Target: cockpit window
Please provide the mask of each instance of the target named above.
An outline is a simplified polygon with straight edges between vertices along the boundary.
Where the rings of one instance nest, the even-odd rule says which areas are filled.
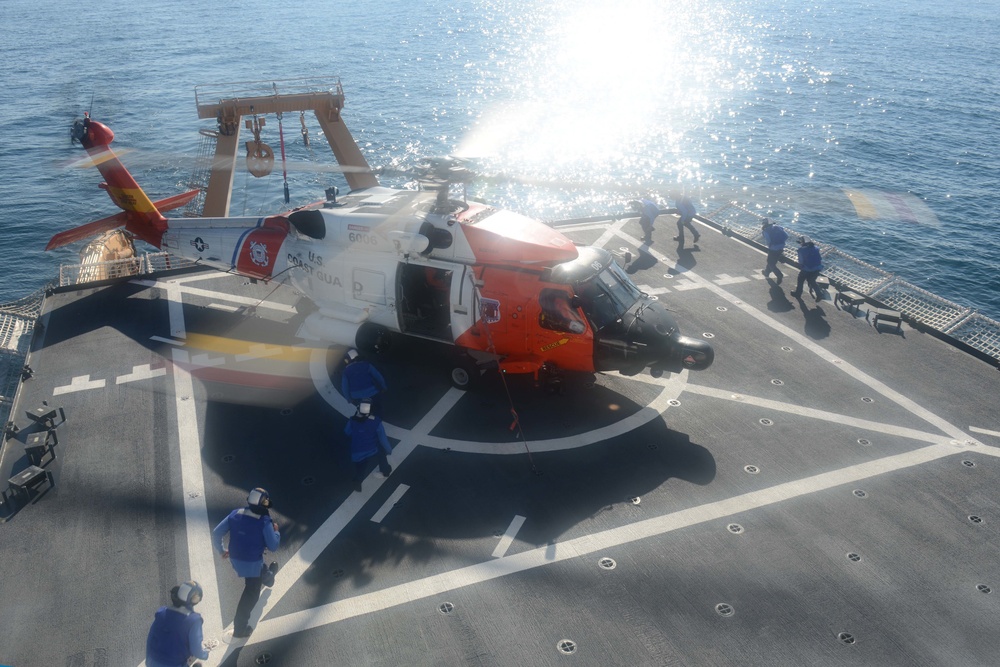
[[[594,324],[595,328],[600,329],[619,320],[636,302],[642,295],[640,291],[616,263],[612,262],[591,279],[576,284],[575,289],[583,304],[584,309]]]
[[[562,290],[546,288],[541,291],[539,298],[541,309],[539,316],[539,325],[543,328],[563,332],[581,334],[586,330],[586,326],[570,303],[569,294]]]
[[[609,293],[613,296],[621,307],[624,314],[642,296],[641,292],[617,263],[611,262],[598,276],[608,289]]]

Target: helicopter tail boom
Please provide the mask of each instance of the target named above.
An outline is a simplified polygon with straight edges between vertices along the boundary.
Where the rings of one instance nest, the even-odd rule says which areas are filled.
[[[105,180],[99,187],[107,191],[112,200],[124,213],[97,221],[55,236],[50,241],[48,249],[62,245],[124,224],[127,231],[156,247],[160,247],[163,234],[167,228],[167,221],[160,211],[181,206],[195,197],[198,191],[188,192],[153,203],[122,164],[110,146],[114,138],[114,132],[105,125],[86,116],[82,123],[82,127],[73,135],[85,148]]]

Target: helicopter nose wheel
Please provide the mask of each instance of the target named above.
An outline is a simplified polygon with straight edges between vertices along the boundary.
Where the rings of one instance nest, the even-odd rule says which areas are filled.
[[[468,390],[475,386],[481,376],[481,370],[477,363],[470,357],[463,356],[456,359],[452,368],[450,377],[452,385],[456,388],[463,390]]]
[[[546,393],[550,395],[563,395],[565,390],[564,383],[564,378],[560,369],[555,364],[545,363],[540,370],[539,377],[540,383]]]

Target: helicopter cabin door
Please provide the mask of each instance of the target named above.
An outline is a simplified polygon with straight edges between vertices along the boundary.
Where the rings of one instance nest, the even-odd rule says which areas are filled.
[[[474,283],[475,274],[472,268],[468,266],[456,267],[453,276],[451,290],[451,325],[453,334],[457,338],[466,332],[470,331],[477,322],[477,300]]]
[[[454,271],[450,268],[442,268],[427,264],[401,263],[397,283],[397,300],[400,330],[408,334],[452,341],[450,306]]]

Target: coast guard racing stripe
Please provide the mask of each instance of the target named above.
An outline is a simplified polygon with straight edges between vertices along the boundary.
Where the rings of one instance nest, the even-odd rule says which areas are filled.
[[[240,274],[258,278],[269,278],[273,276],[280,254],[282,244],[286,240],[289,229],[289,223],[284,217],[275,216],[265,219],[260,227],[251,230],[243,236],[236,250],[232,267]]]

